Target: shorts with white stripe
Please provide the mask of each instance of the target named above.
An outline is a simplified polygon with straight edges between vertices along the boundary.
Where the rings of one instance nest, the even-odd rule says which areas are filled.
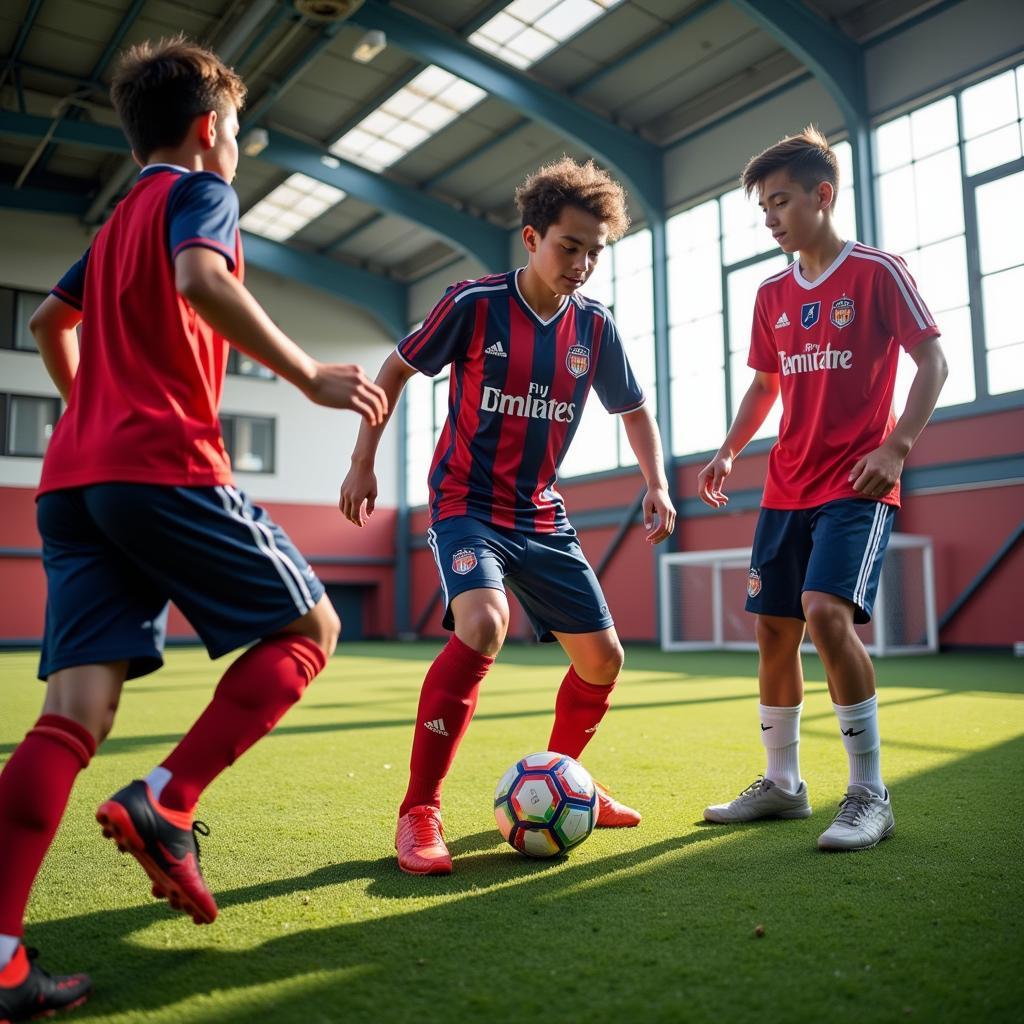
[[[65,667],[128,659],[130,678],[146,674],[161,666],[169,600],[183,613],[214,658],[276,632],[311,610],[325,593],[322,585],[284,531],[233,486],[181,487],[144,484],[110,483],[45,493],[36,504],[48,590],[45,632],[39,672],[40,679]]]
[[[896,507],[875,500],[844,498],[808,509],[794,510],[761,509],[752,550],[746,610],[759,614],[804,619],[800,596],[805,591],[823,592],[846,598],[855,606],[854,621],[859,624],[870,621],[885,552],[892,528]]]

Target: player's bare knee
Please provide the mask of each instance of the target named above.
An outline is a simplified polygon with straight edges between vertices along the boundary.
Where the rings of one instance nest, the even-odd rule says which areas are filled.
[[[624,653],[620,644],[616,640],[603,649],[599,656],[587,665],[585,679],[593,685],[602,686],[608,686],[616,681],[622,669],[624,662]]]
[[[490,657],[496,656],[504,642],[508,626],[508,618],[501,608],[489,604],[474,608],[460,617],[456,631],[460,639],[476,651]]]
[[[803,608],[809,631],[816,646],[827,646],[844,640],[852,627],[852,617],[839,601],[829,596],[812,592],[805,592],[802,599]]]
[[[798,647],[802,638],[802,628],[792,629],[770,616],[756,615],[755,620],[755,635],[761,654],[768,657],[787,655]]]

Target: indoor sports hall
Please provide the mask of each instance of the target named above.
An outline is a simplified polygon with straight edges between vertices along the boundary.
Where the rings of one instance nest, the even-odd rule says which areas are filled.
[[[1024,4],[1007,0],[5,0],[0,6],[0,768],[36,720],[45,690],[36,678],[48,599],[35,499],[48,441],[65,408],[28,327],[34,311],[88,247],[139,174],[108,95],[119,52],[179,32],[207,45],[246,80],[236,177],[245,283],[276,324],[318,361],[360,364],[371,381],[400,340],[422,327],[449,286],[525,265],[515,191],[527,175],[562,156],[595,161],[626,188],[631,227],[599,257],[582,293],[607,307],[657,425],[677,527],[662,545],[645,541],[643,479],[621,418],[590,399],[556,484],[603,591],[626,657],[609,710],[582,763],[644,816],[639,828],[599,830],[561,858],[524,858],[495,827],[494,786],[516,759],[545,748],[565,657],[558,644],[540,644],[514,597],[507,634],[445,788],[445,829],[456,870],[448,877],[412,877],[397,870],[393,840],[423,676],[447,640],[427,477],[463,380],[413,373],[377,449],[375,510],[359,529],[337,507],[359,427],[358,416],[314,405],[254,358],[230,351],[219,422],[238,488],[268,511],[306,556],[343,622],[337,653],[271,735],[203,795],[203,871],[222,913],[204,929],[151,898],[139,867],[100,839],[94,808],[126,779],[143,777],[204,708],[220,675],[185,617],[171,605],[163,670],[126,683],[115,728],[77,784],[28,906],[25,943],[45,950],[47,967],[89,971],[95,992],[76,1018],[108,1022],[363,1021],[998,1021],[1019,1019],[1024,701]],[[791,265],[739,178],[750,157],[810,124],[824,132],[840,163],[834,224],[841,237],[902,258],[938,326],[949,374],[931,419],[908,456],[871,622],[856,628],[876,666],[882,764],[898,823],[890,841],[856,854],[824,855],[814,845],[842,798],[847,769],[823,663],[806,641],[800,763],[815,803],[808,820],[710,826],[703,808],[742,789],[763,763],[754,618],[743,606],[760,588],[750,548],[783,410],[778,402],[735,463],[720,510],[698,498],[698,475],[719,448],[756,373],[747,363],[758,286]],[[778,312],[797,354],[810,303]],[[903,412],[916,367],[903,351],[896,376],[895,413]],[[837,345],[854,314],[849,301],[830,310]]]

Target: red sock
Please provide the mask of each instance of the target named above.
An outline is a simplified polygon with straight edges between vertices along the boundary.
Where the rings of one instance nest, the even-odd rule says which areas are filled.
[[[408,789],[399,811],[401,817],[412,807],[427,804],[440,807],[441,785],[451,766],[460,742],[468,727],[476,706],[480,684],[495,659],[478,653],[453,634],[428,671],[421,689],[410,764],[410,779]]]
[[[299,699],[307,686],[326,665],[326,655],[313,640],[299,635],[277,635],[264,640],[243,654],[230,666],[218,685],[211,702],[183,739],[161,765],[172,774],[158,801],[170,809],[191,812],[203,791],[212,780],[273,728],[286,711]]]
[[[586,683],[571,664],[569,669],[561,684],[556,700],[554,724],[548,745],[548,749],[577,759],[589,742],[609,707],[611,694],[616,682],[603,686]]]
[[[0,934],[21,936],[24,912],[31,887],[60,822],[76,777],[89,763],[96,750],[96,741],[86,728],[73,720],[54,714],[43,714],[17,747],[0,776]]]

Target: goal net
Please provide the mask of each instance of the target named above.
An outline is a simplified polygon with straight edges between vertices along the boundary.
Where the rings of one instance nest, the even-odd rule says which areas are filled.
[[[749,547],[706,551],[662,554],[659,563],[660,644],[664,651],[706,650],[756,650],[753,616],[744,610],[751,551]],[[938,648],[931,538],[895,533],[890,538],[871,622],[856,628],[870,653],[875,656],[936,652]],[[814,649],[808,639],[804,649]]]

